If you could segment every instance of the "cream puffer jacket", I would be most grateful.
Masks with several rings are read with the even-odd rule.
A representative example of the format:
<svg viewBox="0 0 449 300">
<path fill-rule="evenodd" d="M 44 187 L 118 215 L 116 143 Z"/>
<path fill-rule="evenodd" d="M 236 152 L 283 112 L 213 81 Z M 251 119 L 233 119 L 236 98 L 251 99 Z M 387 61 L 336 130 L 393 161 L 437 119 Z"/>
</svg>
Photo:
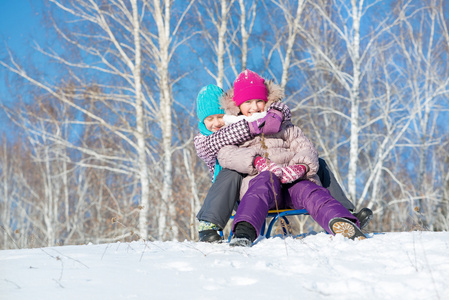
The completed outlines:
<svg viewBox="0 0 449 300">
<path fill-rule="evenodd" d="M 258 175 L 258 171 L 254 168 L 253 164 L 255 157 L 259 155 L 265 157 L 282 167 L 289 165 L 304 164 L 308 166 L 308 171 L 304 179 L 309 180 L 321 185 L 317 172 L 319 167 L 318 158 L 318 152 L 310 140 L 306 137 L 301 129 L 293 124 L 289 121 L 283 121 L 280 132 L 272 135 L 260 136 L 256 136 L 252 139 L 238 146 L 233 145 L 223 147 L 218 154 L 218 158 L 220 165 L 224 168 L 228 168 L 249 175 L 243 179 L 240 194 L 240 199 L 245 194 L 248 188 L 249 181 Z M 266 109 L 274 102 L 281 101 L 284 96 L 283 92 L 280 86 L 270 81 L 265 81 L 268 91 L 268 100 L 265 107 Z M 237 115 L 241 112 L 232 100 L 233 94 L 233 89 L 231 89 L 221 98 L 221 105 L 225 110 L 225 114 Z"/>
</svg>

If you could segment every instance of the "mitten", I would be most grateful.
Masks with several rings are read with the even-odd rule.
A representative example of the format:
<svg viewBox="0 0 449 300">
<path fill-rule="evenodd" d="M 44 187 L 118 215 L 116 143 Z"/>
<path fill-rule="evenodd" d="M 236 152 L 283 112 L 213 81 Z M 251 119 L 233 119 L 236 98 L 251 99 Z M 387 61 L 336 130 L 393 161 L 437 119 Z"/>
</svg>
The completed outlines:
<svg viewBox="0 0 449 300">
<path fill-rule="evenodd" d="M 307 170 L 306 166 L 304 165 L 290 165 L 292 166 L 287 166 L 282 168 L 282 176 L 281 181 L 283 184 L 290 183 L 304 176 Z"/>
<path fill-rule="evenodd" d="M 283 177 L 282 176 L 282 169 L 276 164 L 271 162 L 265 158 L 261 157 L 262 156 L 257 156 L 254 161 L 254 164 L 255 168 L 260 172 L 258 173 L 265 171 L 269 171 L 276 175 L 279 178 Z"/>
<path fill-rule="evenodd" d="M 265 122 L 262 128 L 262 132 L 267 135 L 277 133 L 281 130 L 281 125 L 284 117 L 283 113 L 275 109 L 270 109 L 267 113 L 266 117 L 265 118 Z"/>
<path fill-rule="evenodd" d="M 275 109 L 270 109 L 264 117 L 248 123 L 250 130 L 251 135 L 258 135 L 262 133 L 267 134 L 272 134 L 276 133 L 280 131 L 282 122 L 284 117 L 283 113 Z"/>
<path fill-rule="evenodd" d="M 251 135 L 255 136 L 260 134 L 262 133 L 262 129 L 265 123 L 266 116 L 264 117 L 248 123 Z"/>
</svg>

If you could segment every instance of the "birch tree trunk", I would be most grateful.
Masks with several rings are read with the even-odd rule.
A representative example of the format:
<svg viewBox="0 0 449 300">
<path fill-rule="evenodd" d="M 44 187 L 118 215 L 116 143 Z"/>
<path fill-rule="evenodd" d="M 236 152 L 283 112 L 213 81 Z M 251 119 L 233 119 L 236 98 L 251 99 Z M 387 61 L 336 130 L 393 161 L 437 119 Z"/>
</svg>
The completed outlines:
<svg viewBox="0 0 449 300">
<path fill-rule="evenodd" d="M 220 21 L 218 29 L 217 54 L 217 66 L 216 85 L 223 88 L 224 70 L 225 43 L 227 30 L 227 22 L 229 13 L 228 0 L 221 0 L 220 3 L 221 10 L 221 14 Z"/>
<path fill-rule="evenodd" d="M 240 12 L 241 10 L 240 19 L 241 43 L 242 44 L 241 63 L 241 71 L 243 71 L 247 69 L 247 65 L 248 47 L 249 34 L 247 30 L 246 29 L 246 9 L 245 5 L 244 0 L 239 0 Z"/>
<path fill-rule="evenodd" d="M 305 4 L 305 0 L 298 0 L 297 3 L 296 13 L 295 16 L 291 16 L 289 7 L 281 2 L 278 4 L 281 8 L 284 14 L 288 30 L 286 42 L 285 53 L 284 57 L 281 56 L 282 64 L 281 86 L 284 90 L 288 82 L 289 76 L 289 70 L 291 66 L 291 59 L 294 51 L 293 50 L 298 32 L 300 31 L 300 25 L 301 17 Z M 276 3 L 278 1 L 272 1 Z"/>
<path fill-rule="evenodd" d="M 42 160 L 43 164 L 42 173 L 43 183 L 45 194 L 44 214 L 44 219 L 46 227 L 46 232 L 47 246 L 54 246 L 56 241 L 55 229 L 57 214 L 57 206 L 56 197 L 57 196 L 53 195 L 54 191 L 54 187 L 51 180 L 52 176 L 52 171 L 50 167 L 50 162 L 54 159 L 50 159 L 48 146 L 43 149 L 43 157 L 40 157 L 37 159 Z"/>
<path fill-rule="evenodd" d="M 3 236 L 2 249 L 14 248 L 9 246 L 9 244 L 13 244 L 9 240 L 12 239 L 12 228 L 9 226 L 11 221 L 11 209 L 10 209 L 13 204 L 11 197 L 10 192 L 13 186 L 11 186 L 13 175 L 11 165 L 14 161 L 8 157 L 8 144 L 5 136 L 2 136 L 1 139 L 3 143 L 3 146 L 1 150 L 0 163 L 0 179 L 1 183 L 0 183 L 2 199 L 0 201 L 1 213 L 0 228 L 0 232 Z"/>
<path fill-rule="evenodd" d="M 353 67 L 352 86 L 350 99 L 351 101 L 351 113 L 350 117 L 351 123 L 350 148 L 349 154 L 348 183 L 349 196 L 353 203 L 357 206 L 357 177 L 356 179 L 358 162 L 359 146 L 359 112 L 360 90 L 360 28 L 361 10 L 363 6 L 363 0 L 351 0 L 352 10 L 352 31 L 353 29 L 352 37 L 351 54 Z"/>
<path fill-rule="evenodd" d="M 422 114 L 420 114 L 421 139 L 421 143 L 419 159 L 419 173 L 418 182 L 425 183 L 430 176 L 425 176 L 428 172 L 427 156 L 428 156 L 429 147 L 432 137 L 432 128 L 430 128 L 430 121 L 432 109 L 433 87 L 432 64 L 426 63 L 425 67 L 424 95 L 424 101 L 422 109 Z M 424 45 L 427 45 L 427 49 L 423 52 L 423 60 L 427 62 L 431 62 L 434 55 L 434 42 L 436 14 L 436 9 L 429 9 L 429 22 L 430 24 L 429 29 L 428 41 L 424 41 Z M 421 212 L 423 208 L 420 200 L 419 199 L 416 204 Z M 424 195 L 426 193 L 424 187 L 422 191 Z"/>
<path fill-rule="evenodd" d="M 237 74 L 247 69 L 247 64 L 249 52 L 248 45 L 249 39 L 253 29 L 255 23 L 256 17 L 256 11 L 258 0 L 253 0 L 248 11 L 245 5 L 249 2 L 244 0 L 239 0 L 240 14 L 240 23 L 241 41 L 240 45 L 241 51 L 241 65 L 240 72 L 234 71 L 236 75 Z M 249 25 L 247 27 L 247 21 L 249 21 Z"/>
<path fill-rule="evenodd" d="M 163 171 L 163 182 L 161 196 L 162 204 L 160 208 L 158 226 L 158 232 L 159 238 L 163 238 L 168 233 L 168 238 L 177 239 L 179 230 L 176 221 L 176 211 L 175 204 L 172 198 L 172 172 L 173 168 L 172 161 L 172 132 L 173 128 L 172 121 L 172 95 L 169 68 L 171 56 L 170 42 L 173 34 L 170 29 L 171 19 L 171 0 L 164 0 L 161 7 L 160 0 L 153 0 L 154 12 L 154 18 L 156 23 L 158 35 L 157 34 L 158 50 L 154 49 L 156 54 L 156 61 L 160 99 L 160 115 L 160 126 L 162 130 Z M 167 224 L 169 225 L 168 231 Z"/>
<path fill-rule="evenodd" d="M 144 240 L 148 240 L 148 222 L 149 200 L 149 180 L 147 168 L 145 132 L 143 100 L 141 71 L 142 60 L 140 34 L 140 25 L 139 14 L 137 4 L 137 0 L 131 0 L 134 46 L 135 55 L 133 68 L 132 72 L 134 81 L 135 105 L 136 113 L 136 130 L 135 134 L 137 142 L 138 166 L 140 178 L 141 192 L 139 224 L 139 231 L 140 237 Z"/>
<path fill-rule="evenodd" d="M 196 237 L 197 233 L 197 229 L 195 225 L 196 223 L 196 219 L 195 215 L 200 209 L 201 204 L 198 195 L 198 191 L 195 178 L 195 174 L 194 169 L 192 165 L 192 160 L 191 155 L 188 149 L 183 149 L 183 155 L 184 163 L 191 190 L 191 198 L 190 203 L 191 207 L 190 222 L 190 231 L 191 235 L 190 237 L 193 241 Z"/>
<path fill-rule="evenodd" d="M 224 88 L 225 72 L 225 56 L 227 51 L 231 58 L 233 57 L 232 53 L 229 53 L 229 43 L 227 39 L 228 34 L 228 21 L 230 17 L 230 10 L 233 4 L 234 0 L 229 0 L 209 1 L 201 0 L 199 2 L 198 15 L 198 21 L 202 28 L 203 34 L 206 40 L 205 44 L 210 44 L 210 49 L 212 53 L 211 58 L 213 67 L 209 67 L 209 62 L 200 57 L 208 74 L 213 77 L 217 86 Z"/>
</svg>

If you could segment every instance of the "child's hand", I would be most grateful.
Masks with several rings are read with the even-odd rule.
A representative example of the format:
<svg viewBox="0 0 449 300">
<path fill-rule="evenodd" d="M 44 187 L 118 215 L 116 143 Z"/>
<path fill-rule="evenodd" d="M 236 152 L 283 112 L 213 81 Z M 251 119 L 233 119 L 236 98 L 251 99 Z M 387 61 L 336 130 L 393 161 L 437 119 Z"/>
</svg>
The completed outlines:
<svg viewBox="0 0 449 300">
<path fill-rule="evenodd" d="M 265 123 L 263 127 L 262 128 L 262 132 L 267 135 L 277 133 L 281 130 L 281 125 L 284 117 L 283 113 L 275 109 L 272 109 L 267 112 L 267 116 L 265 118 Z"/>
<path fill-rule="evenodd" d="M 304 165 L 290 165 L 292 166 L 287 166 L 282 168 L 282 174 L 281 183 L 286 184 L 286 183 L 290 183 L 302 177 L 306 174 L 307 170 L 306 166 Z"/>
<path fill-rule="evenodd" d="M 248 122 L 249 127 L 251 135 L 255 136 L 258 135 L 262 133 L 263 127 L 265 124 L 265 120 L 266 116 L 263 118 L 261 118 L 251 122 Z"/>
<path fill-rule="evenodd" d="M 263 133 L 268 135 L 276 133 L 280 131 L 282 122 L 284 117 L 282 112 L 278 111 L 274 109 L 270 109 L 272 110 L 268 111 L 266 116 L 264 117 L 248 123 L 250 130 L 251 135 L 258 135 Z"/>
<path fill-rule="evenodd" d="M 265 117 L 256 120 L 248 123 L 249 129 L 252 135 L 258 135 L 263 133 L 266 134 L 271 134 L 278 133 L 281 129 L 282 122 L 284 119 L 284 115 L 279 111 L 275 109 L 270 109 Z"/>
<path fill-rule="evenodd" d="M 283 177 L 282 176 L 282 169 L 276 164 L 271 162 L 265 158 L 261 157 L 262 156 L 257 156 L 254 161 L 254 166 L 259 172 L 260 173 L 264 171 L 269 171 L 276 175 L 279 178 Z"/>
</svg>

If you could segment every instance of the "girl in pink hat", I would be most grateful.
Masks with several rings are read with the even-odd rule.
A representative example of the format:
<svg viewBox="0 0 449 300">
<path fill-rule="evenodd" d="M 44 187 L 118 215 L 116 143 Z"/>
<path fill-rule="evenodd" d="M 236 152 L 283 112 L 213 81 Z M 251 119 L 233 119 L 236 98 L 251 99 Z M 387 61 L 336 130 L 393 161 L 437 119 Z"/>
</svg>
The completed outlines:
<svg viewBox="0 0 449 300">
<path fill-rule="evenodd" d="M 244 174 L 248 174 L 242 181 L 242 185 L 240 190 L 241 200 L 234 219 L 233 228 L 234 235 L 230 245 L 235 246 L 250 246 L 260 233 L 261 228 L 269 210 L 276 208 L 283 208 L 306 209 L 314 220 L 329 233 L 334 234 L 340 233 L 351 239 L 360 239 L 365 237 L 359 227 L 359 220 L 324 188 L 317 173 L 319 168 L 318 153 L 311 141 L 306 137 L 300 128 L 292 124 L 290 119 L 282 119 L 280 131 L 271 135 L 256 135 L 250 140 L 246 141 L 239 145 L 229 145 L 222 148 L 218 153 L 219 164 L 224 168 L 232 169 Z M 271 81 L 267 81 L 256 73 L 247 69 L 240 74 L 234 82 L 234 86 L 221 99 L 221 106 L 225 111 L 224 121 L 230 123 L 235 122 L 242 118 L 252 117 L 257 119 L 251 121 L 254 127 L 252 132 L 257 132 L 257 128 L 263 128 L 266 122 L 273 122 L 269 119 L 280 119 L 278 114 L 266 114 L 266 110 L 274 103 L 280 102 L 284 98 L 284 94 L 280 86 Z"/>
</svg>

